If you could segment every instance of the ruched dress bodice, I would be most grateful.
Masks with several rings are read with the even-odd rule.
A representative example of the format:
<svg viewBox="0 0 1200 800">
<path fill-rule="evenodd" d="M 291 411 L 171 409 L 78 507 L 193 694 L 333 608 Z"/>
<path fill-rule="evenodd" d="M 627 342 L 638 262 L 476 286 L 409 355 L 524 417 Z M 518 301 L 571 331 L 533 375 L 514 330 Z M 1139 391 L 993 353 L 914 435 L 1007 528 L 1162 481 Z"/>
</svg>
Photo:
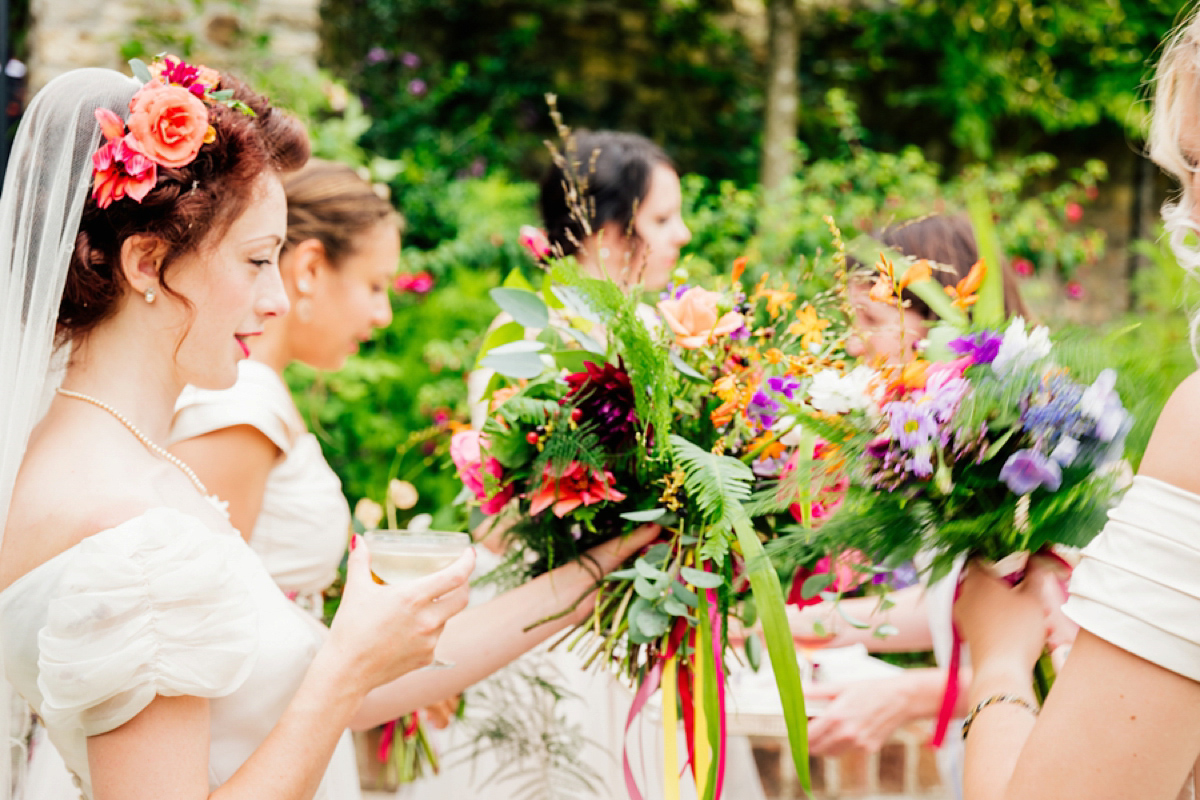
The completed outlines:
<svg viewBox="0 0 1200 800">
<path fill-rule="evenodd" d="M 1083 629 L 1135 655 L 1191 679 L 1200 682 L 1200 496 L 1153 478 L 1138 475 L 1118 506 L 1111 510 L 1106 528 L 1084 550 L 1070 582 L 1070 596 L 1063 611 Z"/>
<path fill-rule="evenodd" d="M 285 598 L 249 547 L 235 532 L 217 533 L 196 517 L 161 507 L 91 536 L 21 577 L 0 594 L 0 643 L 9 680 L 44 720 L 49 736 L 88 799 L 92 796 L 85 739 L 119 728 L 143 710 L 157 696 L 194 696 L 210 698 L 209 788 L 226 782 L 267 736 L 285 710 L 324 638 L 322 627 Z M 324 785 L 316 798 L 327 797 Z"/>
</svg>

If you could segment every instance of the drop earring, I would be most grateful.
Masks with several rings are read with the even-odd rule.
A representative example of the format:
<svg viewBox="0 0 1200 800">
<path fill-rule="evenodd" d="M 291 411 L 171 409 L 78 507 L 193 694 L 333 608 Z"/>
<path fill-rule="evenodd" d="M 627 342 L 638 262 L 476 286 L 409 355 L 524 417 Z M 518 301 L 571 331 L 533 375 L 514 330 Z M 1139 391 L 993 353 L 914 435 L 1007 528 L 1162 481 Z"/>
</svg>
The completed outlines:
<svg viewBox="0 0 1200 800">
<path fill-rule="evenodd" d="M 145 290 L 144 295 L 145 300 L 149 305 L 155 302 L 156 296 L 156 292 L 154 288 L 149 288 Z"/>
<path fill-rule="evenodd" d="M 299 319 L 304 322 L 310 321 L 312 316 L 312 304 L 311 300 L 308 296 L 311 291 L 311 284 L 305 279 L 301 279 L 297 281 L 297 290 L 300 296 L 295 305 L 296 314 Z"/>
</svg>

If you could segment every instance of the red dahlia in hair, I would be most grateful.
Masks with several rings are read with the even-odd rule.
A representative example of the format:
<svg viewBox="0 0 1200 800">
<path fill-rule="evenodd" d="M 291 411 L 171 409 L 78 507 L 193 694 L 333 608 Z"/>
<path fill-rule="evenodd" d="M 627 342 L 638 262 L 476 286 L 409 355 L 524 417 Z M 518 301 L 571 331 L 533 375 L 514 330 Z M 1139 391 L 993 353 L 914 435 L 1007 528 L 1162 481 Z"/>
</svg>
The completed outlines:
<svg viewBox="0 0 1200 800">
<path fill-rule="evenodd" d="M 623 362 L 616 366 L 606 363 L 599 366 L 592 362 L 585 362 L 585 371 L 567 375 L 565 379 L 571 389 L 561 403 L 573 406 L 582 412 L 578 421 L 582 424 L 594 425 L 602 444 L 610 450 L 618 450 L 630 444 L 634 440 L 639 424 L 634 393 L 630 379 L 623 366 Z"/>
</svg>

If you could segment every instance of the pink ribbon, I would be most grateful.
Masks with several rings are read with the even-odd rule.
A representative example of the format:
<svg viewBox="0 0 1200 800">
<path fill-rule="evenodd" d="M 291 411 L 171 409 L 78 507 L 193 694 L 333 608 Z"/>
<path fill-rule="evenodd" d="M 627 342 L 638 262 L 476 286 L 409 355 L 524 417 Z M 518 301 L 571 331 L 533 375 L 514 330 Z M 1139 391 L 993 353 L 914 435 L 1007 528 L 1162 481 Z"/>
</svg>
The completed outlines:
<svg viewBox="0 0 1200 800">
<path fill-rule="evenodd" d="M 635 719 L 642 710 L 652 695 L 659 687 L 661 680 L 663 663 L 674 657 L 686 631 L 687 626 L 686 619 L 678 618 L 669 638 L 667 650 L 649 670 L 635 695 L 628 715 L 624 733 L 626 739 Z M 632 800 L 643 800 L 643 796 L 637 786 L 629 758 L 628 744 L 623 745 L 623 771 L 627 790 Z M 664 698 L 663 702 L 674 702 L 674 698 Z"/>
</svg>

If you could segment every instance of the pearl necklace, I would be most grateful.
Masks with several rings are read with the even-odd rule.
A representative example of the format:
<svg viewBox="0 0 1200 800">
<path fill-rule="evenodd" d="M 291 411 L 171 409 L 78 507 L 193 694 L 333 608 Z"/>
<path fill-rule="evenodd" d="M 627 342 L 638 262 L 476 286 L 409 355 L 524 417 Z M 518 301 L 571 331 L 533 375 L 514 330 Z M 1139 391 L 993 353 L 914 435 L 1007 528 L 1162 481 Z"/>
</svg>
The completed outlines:
<svg viewBox="0 0 1200 800">
<path fill-rule="evenodd" d="M 95 398 L 85 394 L 64 389 L 60 387 L 55 391 L 62 396 L 87 402 L 108 412 L 120 422 L 149 450 L 175 466 L 184 473 L 203 496 L 208 497 L 209 493 L 206 487 L 193 470 L 176 456 L 152 441 L 143 433 L 128 419 L 113 407 Z"/>
</svg>

